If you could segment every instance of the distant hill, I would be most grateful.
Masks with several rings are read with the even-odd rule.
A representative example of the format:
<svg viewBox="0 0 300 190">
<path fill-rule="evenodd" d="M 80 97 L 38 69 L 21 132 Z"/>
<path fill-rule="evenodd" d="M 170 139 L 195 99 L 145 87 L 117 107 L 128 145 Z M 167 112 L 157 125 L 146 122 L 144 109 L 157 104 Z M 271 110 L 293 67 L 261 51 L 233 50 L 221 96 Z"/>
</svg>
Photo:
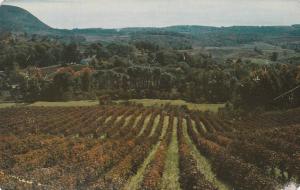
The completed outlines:
<svg viewBox="0 0 300 190">
<path fill-rule="evenodd" d="M 13 6 L 3 5 L 1 6 L 0 7 L 0 31 L 22 32 L 35 33 L 48 33 L 53 29 L 41 21 L 33 15 L 27 11 L 21 8 Z"/>
<path fill-rule="evenodd" d="M 129 41 L 148 40 L 162 45 L 187 47 L 191 45 L 196 46 L 229 46 L 261 41 L 269 43 L 273 43 L 300 42 L 300 25 L 284 26 L 243 26 L 221 27 L 199 26 L 175 26 L 155 28 L 156 27 L 143 27 L 116 29 L 106 29 L 98 28 L 76 29 L 70 30 L 56 29 L 52 28 L 27 11 L 21 8 L 13 6 L 4 5 L 0 7 L 0 32 L 8 31 L 13 32 L 25 32 L 31 34 L 66 36 L 77 36 L 84 37 L 89 41 Z"/>
</svg>

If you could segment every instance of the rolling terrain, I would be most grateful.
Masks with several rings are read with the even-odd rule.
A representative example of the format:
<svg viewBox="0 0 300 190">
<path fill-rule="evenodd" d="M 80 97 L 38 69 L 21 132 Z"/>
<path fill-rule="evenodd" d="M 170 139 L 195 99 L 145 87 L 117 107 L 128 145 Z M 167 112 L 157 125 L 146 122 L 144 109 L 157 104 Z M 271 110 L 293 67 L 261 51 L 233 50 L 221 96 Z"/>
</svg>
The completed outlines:
<svg viewBox="0 0 300 190">
<path fill-rule="evenodd" d="M 83 29 L 60 29 L 49 26 L 27 11 L 18 7 L 3 5 L 0 9 L 0 190 L 28 189 L 58 190 L 62 189 L 129 190 L 300 190 L 300 25 L 282 26 L 241 26 L 223 27 L 193 26 L 145 27 L 114 29 L 91 28 Z"/>
<path fill-rule="evenodd" d="M 74 29 L 70 30 L 53 28 L 47 25 L 30 13 L 22 8 L 6 5 L 2 5 L 0 8 L 0 23 L 1 25 L 0 32 L 13 32 L 20 33 L 25 32 L 29 34 L 34 34 L 58 36 L 82 36 L 88 41 L 132 41 L 147 40 L 158 43 L 163 46 L 172 46 L 179 43 L 184 48 L 191 46 L 201 47 L 206 46 L 234 46 L 242 44 L 246 44 L 256 42 L 264 42 L 283 45 L 281 44 L 291 43 L 297 45 L 300 40 L 300 25 L 284 26 L 238 26 L 226 27 L 194 26 L 174 26 L 157 28 L 153 27 L 141 27 L 133 28 L 111 29 L 96 28 L 78 29 Z"/>
</svg>

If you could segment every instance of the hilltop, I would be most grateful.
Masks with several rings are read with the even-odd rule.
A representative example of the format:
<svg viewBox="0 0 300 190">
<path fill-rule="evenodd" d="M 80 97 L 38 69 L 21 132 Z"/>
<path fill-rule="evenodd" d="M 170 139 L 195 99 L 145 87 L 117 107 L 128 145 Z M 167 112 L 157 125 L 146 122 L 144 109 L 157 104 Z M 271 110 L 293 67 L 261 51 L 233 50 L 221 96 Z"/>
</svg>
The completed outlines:
<svg viewBox="0 0 300 190">
<path fill-rule="evenodd" d="M 53 29 L 41 21 L 36 17 L 29 12 L 21 8 L 13 6 L 3 5 L 1 6 L 0 7 L 0 23 L 1 27 L 0 30 L 1 32 L 6 31 L 18 32 L 39 33 L 47 33 L 47 32 L 52 30 Z"/>
</svg>

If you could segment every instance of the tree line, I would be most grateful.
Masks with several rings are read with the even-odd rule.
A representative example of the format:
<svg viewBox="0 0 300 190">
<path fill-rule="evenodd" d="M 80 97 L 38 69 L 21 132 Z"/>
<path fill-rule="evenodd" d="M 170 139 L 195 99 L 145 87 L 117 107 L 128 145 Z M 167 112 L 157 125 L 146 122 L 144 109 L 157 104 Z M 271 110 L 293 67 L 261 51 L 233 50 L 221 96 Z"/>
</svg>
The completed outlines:
<svg viewBox="0 0 300 190">
<path fill-rule="evenodd" d="M 93 98 L 104 94 L 109 95 L 114 99 L 147 98 L 174 99 L 182 99 L 193 102 L 204 103 L 218 103 L 231 102 L 232 106 L 249 108 L 254 107 L 265 107 L 297 105 L 300 103 L 297 92 L 287 100 L 271 101 L 277 96 L 291 89 L 300 84 L 300 67 L 292 64 L 273 64 L 265 65 L 252 63 L 248 61 L 244 61 L 242 57 L 236 60 L 229 59 L 223 62 L 217 62 L 213 55 L 203 49 L 197 50 L 179 50 L 175 48 L 167 48 L 148 41 L 132 41 L 128 43 L 67 43 L 52 39 L 16 37 L 9 35 L 0 39 L 0 67 L 8 77 L 1 78 L 0 89 L 10 89 L 12 84 L 17 84 L 19 88 L 18 93 L 23 100 L 28 101 L 44 100 L 51 101 L 89 98 Z M 52 71 L 48 71 L 49 66 L 55 67 Z M 276 55 L 271 56 L 273 60 Z"/>
</svg>

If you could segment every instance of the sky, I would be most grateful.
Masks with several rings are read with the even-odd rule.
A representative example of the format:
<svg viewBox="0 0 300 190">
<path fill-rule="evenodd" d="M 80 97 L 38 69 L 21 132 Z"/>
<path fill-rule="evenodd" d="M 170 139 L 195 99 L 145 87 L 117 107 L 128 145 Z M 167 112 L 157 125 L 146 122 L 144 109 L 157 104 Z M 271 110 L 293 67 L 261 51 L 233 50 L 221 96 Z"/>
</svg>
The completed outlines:
<svg viewBox="0 0 300 190">
<path fill-rule="evenodd" d="M 288 25 L 300 23 L 300 0 L 4 0 L 3 4 L 15 5 L 24 8 L 52 27 L 57 28 L 109 28 L 138 27 L 160 27 L 174 25 L 195 25 L 218 26 L 247 25 Z"/>
</svg>

